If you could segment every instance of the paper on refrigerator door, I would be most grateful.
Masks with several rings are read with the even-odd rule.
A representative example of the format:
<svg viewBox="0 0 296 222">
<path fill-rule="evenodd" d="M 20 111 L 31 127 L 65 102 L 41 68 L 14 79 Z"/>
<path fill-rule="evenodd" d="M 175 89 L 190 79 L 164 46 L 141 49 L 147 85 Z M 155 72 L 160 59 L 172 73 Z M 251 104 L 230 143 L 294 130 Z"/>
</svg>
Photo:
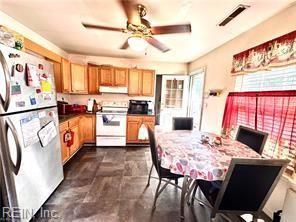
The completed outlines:
<svg viewBox="0 0 296 222">
<path fill-rule="evenodd" d="M 39 139 L 37 134 L 41 127 L 40 122 L 40 120 L 37 112 L 32 114 L 31 114 L 21 119 L 20 121 L 22 133 L 23 138 L 24 146 L 27 147 L 36 143 L 39 142 Z"/>
<path fill-rule="evenodd" d="M 57 132 L 56 127 L 53 121 L 51 121 L 40 129 L 38 133 L 38 136 L 40 140 L 40 142 L 42 146 L 43 147 L 47 146 L 57 135 Z"/>
</svg>

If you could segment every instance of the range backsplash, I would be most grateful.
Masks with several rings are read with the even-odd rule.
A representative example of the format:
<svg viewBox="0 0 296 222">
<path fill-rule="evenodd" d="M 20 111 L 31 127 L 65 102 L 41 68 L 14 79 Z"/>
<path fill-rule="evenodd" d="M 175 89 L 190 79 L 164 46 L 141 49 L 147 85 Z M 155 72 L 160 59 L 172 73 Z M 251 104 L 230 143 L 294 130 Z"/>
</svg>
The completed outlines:
<svg viewBox="0 0 296 222">
<path fill-rule="evenodd" d="M 101 95 L 85 95 L 69 94 L 57 93 L 57 100 L 61 101 L 63 97 L 65 101 L 71 103 L 69 104 L 73 104 L 86 105 L 89 98 L 94 98 L 97 102 L 98 103 L 102 101 L 128 101 L 131 99 L 141 100 L 145 100 L 152 101 L 154 104 L 155 99 L 154 97 L 134 96 L 129 96 L 125 94 L 111 94 L 105 93 Z"/>
</svg>

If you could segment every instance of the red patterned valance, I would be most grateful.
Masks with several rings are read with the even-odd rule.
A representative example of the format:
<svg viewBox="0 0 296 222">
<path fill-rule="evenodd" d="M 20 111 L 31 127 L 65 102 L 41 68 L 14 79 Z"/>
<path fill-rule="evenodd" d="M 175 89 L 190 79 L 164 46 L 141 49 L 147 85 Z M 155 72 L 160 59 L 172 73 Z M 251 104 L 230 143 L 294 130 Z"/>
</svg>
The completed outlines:
<svg viewBox="0 0 296 222">
<path fill-rule="evenodd" d="M 296 63 L 296 31 L 287 34 L 267 42 L 252 48 L 240 53 L 233 56 L 233 60 L 232 69 L 231 73 L 235 75 L 244 74 L 248 72 L 253 72 L 261 70 L 265 70 L 271 67 L 283 66 L 291 64 Z"/>
</svg>

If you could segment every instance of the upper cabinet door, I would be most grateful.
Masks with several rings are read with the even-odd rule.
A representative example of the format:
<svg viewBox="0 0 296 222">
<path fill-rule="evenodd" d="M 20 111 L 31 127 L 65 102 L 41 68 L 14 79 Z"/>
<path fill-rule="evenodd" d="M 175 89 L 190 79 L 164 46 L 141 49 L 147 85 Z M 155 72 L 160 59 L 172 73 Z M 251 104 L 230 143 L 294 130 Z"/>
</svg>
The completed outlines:
<svg viewBox="0 0 296 222">
<path fill-rule="evenodd" d="M 129 77 L 128 86 L 129 84 L 128 90 L 128 94 L 131 95 L 141 95 L 142 87 L 142 70 L 138 69 L 130 69 L 129 72 Z"/>
<path fill-rule="evenodd" d="M 55 81 L 56 91 L 57 92 L 61 93 L 62 91 L 62 78 L 61 67 L 61 63 L 55 62 L 56 61 L 51 61 L 53 64 L 53 68 Z"/>
<path fill-rule="evenodd" d="M 100 85 L 103 86 L 112 86 L 113 84 L 113 80 L 114 68 L 110 66 L 101 66 L 100 71 Z"/>
<path fill-rule="evenodd" d="M 116 67 L 114 70 L 114 86 L 127 86 L 128 84 L 128 73 L 126 68 L 120 68 Z"/>
<path fill-rule="evenodd" d="M 71 63 L 71 78 L 72 92 L 75 93 L 79 93 L 84 94 L 88 93 L 88 81 L 86 69 L 86 66 L 82 65 L 76 64 Z"/>
<path fill-rule="evenodd" d="M 99 70 L 98 66 L 94 66 L 90 65 L 88 67 L 88 90 L 89 94 L 98 94 L 99 92 Z"/>
<path fill-rule="evenodd" d="M 145 96 L 154 96 L 154 92 L 155 76 L 155 71 L 153 70 L 143 70 L 142 73 L 142 95 Z"/>
<path fill-rule="evenodd" d="M 62 92 L 67 93 L 71 92 L 71 79 L 70 66 L 70 62 L 68 60 L 64 59 L 62 59 L 61 67 L 61 71 L 62 75 L 61 74 L 62 80 Z"/>
</svg>

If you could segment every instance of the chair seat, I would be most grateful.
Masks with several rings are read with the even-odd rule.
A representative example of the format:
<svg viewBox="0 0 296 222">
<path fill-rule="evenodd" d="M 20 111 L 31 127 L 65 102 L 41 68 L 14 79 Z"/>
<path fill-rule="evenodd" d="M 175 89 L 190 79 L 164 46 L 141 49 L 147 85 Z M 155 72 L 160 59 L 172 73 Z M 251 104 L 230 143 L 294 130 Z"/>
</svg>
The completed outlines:
<svg viewBox="0 0 296 222">
<path fill-rule="evenodd" d="M 219 192 L 221 188 L 222 184 L 222 181 L 214 181 L 198 180 L 197 182 L 199 187 L 206 198 L 210 203 L 213 207 L 214 205 L 216 200 Z"/>
<path fill-rule="evenodd" d="M 185 176 L 182 175 L 178 175 L 178 174 L 171 173 L 169 169 L 164 168 L 160 167 L 159 172 L 160 170 L 159 175 L 161 178 L 172 179 L 177 179 Z"/>
</svg>

